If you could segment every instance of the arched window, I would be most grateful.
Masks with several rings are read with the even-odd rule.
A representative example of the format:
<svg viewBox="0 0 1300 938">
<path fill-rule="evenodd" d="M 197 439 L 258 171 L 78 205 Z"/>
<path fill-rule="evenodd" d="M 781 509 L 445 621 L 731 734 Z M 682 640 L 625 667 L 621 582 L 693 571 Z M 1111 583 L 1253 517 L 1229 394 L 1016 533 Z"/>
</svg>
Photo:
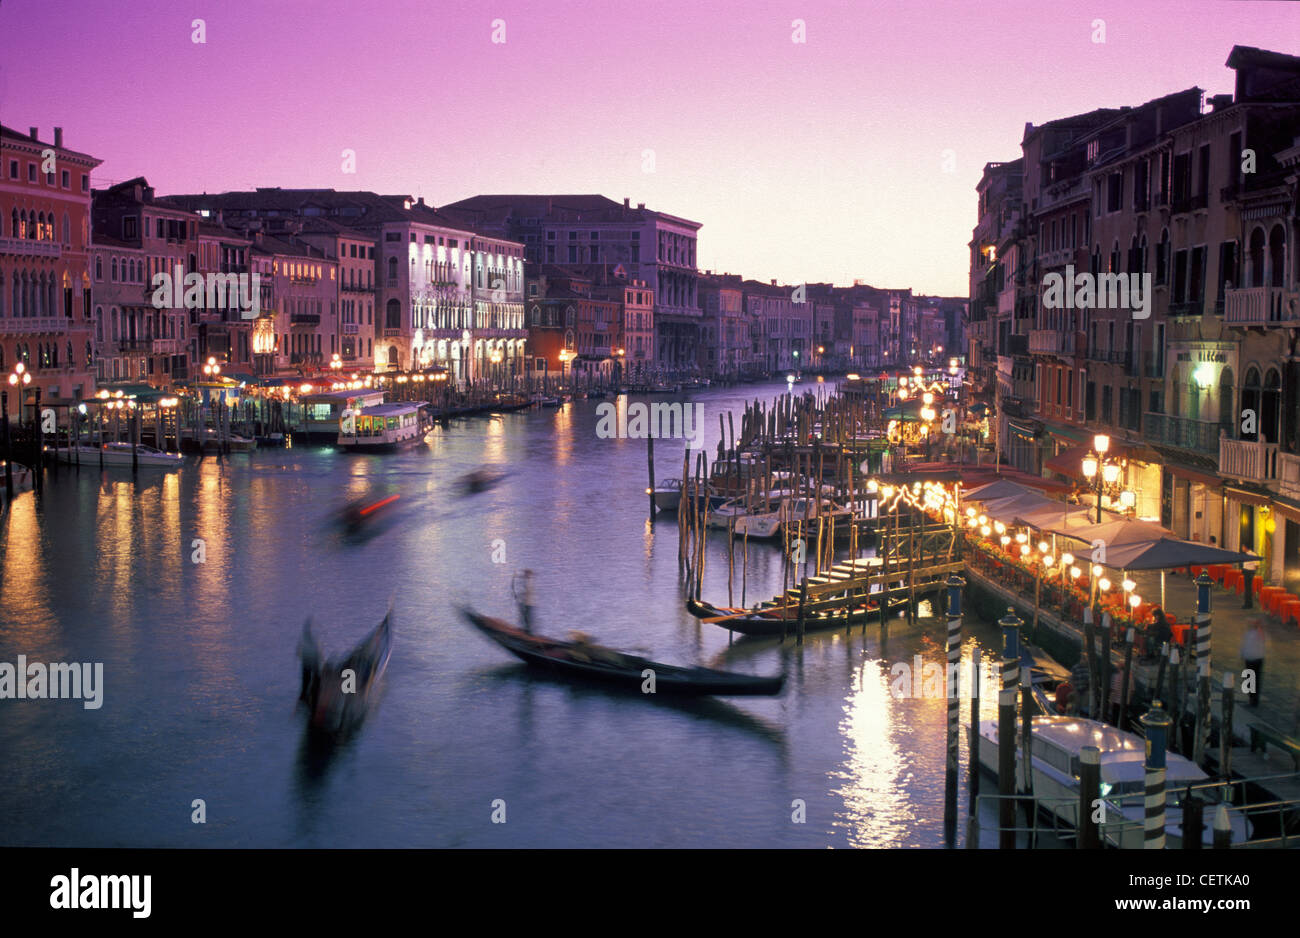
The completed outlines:
<svg viewBox="0 0 1300 938">
<path fill-rule="evenodd" d="M 385 329 L 401 329 L 401 304 L 396 298 L 388 300 L 386 306 Z"/>
<path fill-rule="evenodd" d="M 398 367 L 398 352 L 396 346 L 390 345 L 388 349 L 387 360 L 389 367 L 395 371 Z"/>
<path fill-rule="evenodd" d="M 70 219 L 66 211 L 63 216 L 62 225 L 62 240 L 65 245 L 71 245 L 71 238 Z"/>
<path fill-rule="evenodd" d="M 1256 287 L 1265 285 L 1265 251 L 1266 239 L 1262 227 L 1257 227 L 1251 232 L 1247 256 L 1246 279 L 1245 287 Z"/>
<path fill-rule="evenodd" d="M 1225 366 L 1220 374 L 1219 389 L 1219 419 L 1220 429 L 1230 438 L 1236 437 L 1240 426 L 1234 404 L 1235 393 L 1234 374 L 1230 367 Z"/>
<path fill-rule="evenodd" d="M 387 260 L 387 277 L 389 285 L 395 285 L 397 281 L 397 275 L 398 266 L 396 256 L 390 256 Z"/>
<path fill-rule="evenodd" d="M 1261 398 L 1260 419 L 1260 430 L 1266 442 L 1271 443 L 1277 443 L 1279 439 L 1279 421 L 1281 406 L 1280 372 L 1275 368 L 1270 368 L 1265 377 Z"/>
<path fill-rule="evenodd" d="M 1260 426 L 1261 404 L 1261 395 L 1262 391 L 1260 373 L 1256 367 L 1252 366 L 1247 371 L 1241 394 L 1240 411 L 1242 426 L 1250 426 L 1248 419 L 1249 413 L 1253 413 L 1255 417 L 1254 425 L 1257 431 Z M 1253 441 L 1259 438 L 1258 432 L 1240 432 L 1240 438 Z"/>
<path fill-rule="evenodd" d="M 117 282 L 119 278 L 118 275 L 118 261 L 116 257 L 111 258 L 111 282 Z"/>
<path fill-rule="evenodd" d="M 1268 266 L 1269 286 L 1279 288 L 1284 285 L 1286 239 L 1283 227 L 1275 224 L 1270 233 L 1269 240 L 1269 262 Z"/>
</svg>

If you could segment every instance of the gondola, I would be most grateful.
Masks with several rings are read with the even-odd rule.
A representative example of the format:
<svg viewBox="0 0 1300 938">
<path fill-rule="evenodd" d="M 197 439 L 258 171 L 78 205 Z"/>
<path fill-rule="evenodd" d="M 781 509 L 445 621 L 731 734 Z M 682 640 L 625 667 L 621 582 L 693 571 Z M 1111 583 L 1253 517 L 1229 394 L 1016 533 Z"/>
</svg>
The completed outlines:
<svg viewBox="0 0 1300 938">
<path fill-rule="evenodd" d="M 771 605 L 749 610 L 736 607 L 720 607 L 704 601 L 687 599 L 686 610 L 699 619 L 722 619 L 711 624 L 746 635 L 759 636 L 778 636 L 794 634 L 798 631 L 798 614 L 795 608 Z M 858 604 L 850 610 L 840 608 L 826 612 L 810 612 L 805 617 L 804 632 L 820 631 L 859 625 L 878 620 L 880 613 L 879 601 L 872 599 L 865 605 Z M 891 615 L 907 605 L 906 597 L 895 597 L 888 601 L 887 614 Z"/>
<path fill-rule="evenodd" d="M 318 734 L 337 734 L 358 725 L 367 711 L 373 693 L 384 673 L 391 653 L 391 610 L 379 625 L 343 659 L 329 661 L 321 668 L 318 687 L 309 703 L 310 713 L 309 729 Z M 352 671 L 351 677 L 345 678 L 344 671 Z M 349 689 L 345 691 L 345 679 L 349 684 Z"/>
<path fill-rule="evenodd" d="M 501 620 L 463 608 L 461 614 L 482 633 L 530 665 L 613 684 L 641 694 L 647 680 L 646 670 L 653 671 L 655 692 L 683 696 L 727 696 L 774 695 L 780 693 L 785 681 L 785 674 L 774 677 L 760 677 L 699 667 L 683 667 L 659 663 L 599 646 L 583 640 L 565 641 L 529 634 Z"/>
</svg>

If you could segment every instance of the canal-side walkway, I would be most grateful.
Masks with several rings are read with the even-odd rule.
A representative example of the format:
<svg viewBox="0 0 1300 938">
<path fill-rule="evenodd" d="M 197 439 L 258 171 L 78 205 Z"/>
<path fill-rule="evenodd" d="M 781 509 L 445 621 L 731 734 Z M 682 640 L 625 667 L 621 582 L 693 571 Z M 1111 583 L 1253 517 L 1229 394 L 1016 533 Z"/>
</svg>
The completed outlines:
<svg viewBox="0 0 1300 938">
<path fill-rule="evenodd" d="M 1226 671 L 1233 670 L 1237 704 L 1234 715 L 1238 735 L 1246 735 L 1246 723 L 1261 722 L 1288 736 L 1300 739 L 1300 628 L 1293 622 L 1287 623 L 1261 609 L 1256 595 L 1252 609 L 1243 609 L 1244 596 L 1215 584 L 1211 594 L 1211 666 L 1216 699 Z M 1267 648 L 1260 684 L 1260 706 L 1252 709 L 1241 691 L 1241 673 L 1244 666 L 1240 650 L 1243 635 L 1254 618 L 1262 619 L 1267 640 Z M 1165 609 L 1180 622 L 1192 622 L 1196 607 L 1196 586 L 1186 573 L 1168 573 L 1165 582 Z M 1137 586 L 1136 593 L 1157 602 L 1161 594 L 1159 571 L 1129 572 Z"/>
</svg>

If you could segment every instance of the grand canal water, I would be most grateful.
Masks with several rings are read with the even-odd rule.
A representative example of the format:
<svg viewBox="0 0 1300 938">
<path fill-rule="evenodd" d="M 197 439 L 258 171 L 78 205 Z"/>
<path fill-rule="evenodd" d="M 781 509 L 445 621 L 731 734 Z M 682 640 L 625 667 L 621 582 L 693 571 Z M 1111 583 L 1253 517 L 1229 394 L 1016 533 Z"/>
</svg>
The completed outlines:
<svg viewBox="0 0 1300 938">
<path fill-rule="evenodd" d="M 945 701 L 890 696 L 891 663 L 942 660 L 943 623 L 895 624 L 883 646 L 878 632 L 812 636 L 801 649 L 772 642 L 728 650 L 728 633 L 692 619 L 681 607 L 675 521 L 647 522 L 645 442 L 597 437 L 595 400 L 549 410 L 462 421 L 435 431 L 426 447 L 393 456 L 358 456 L 309 447 L 195 460 L 173 474 L 63 468 L 42 497 L 23 495 L 0 521 L 0 661 L 104 662 L 104 704 L 96 711 L 70 700 L 0 700 L 0 844 L 65 846 L 422 847 L 565 846 L 941 846 Z M 604 643 L 677 663 L 705 662 L 761 674 L 789 668 L 791 680 L 781 698 L 676 705 L 538 678 L 458 620 L 453 605 L 463 601 L 512 618 L 511 577 L 525 566 L 536 571 L 537 630 L 557 634 L 580 628 Z M 381 699 L 356 738 L 323 761 L 304 748 L 295 645 L 309 613 L 327 652 L 349 648 L 381 619 L 391 595 L 395 609 L 394 647 Z M 346 543 L 327 522 L 346 498 L 400 494 L 398 523 L 364 543 Z M 772 385 L 702 392 L 685 399 L 704 404 L 706 447 L 716 448 L 719 413 L 785 390 Z M 780 582 L 778 550 L 751 544 L 747 602 L 772 596 Z M 485 463 L 510 471 L 503 485 L 477 496 L 458 497 L 453 480 Z M 712 537 L 703 596 L 726 602 L 726 538 Z M 661 441 L 655 454 L 660 477 L 680 473 L 682 442 Z M 964 654 L 996 638 L 989 626 L 972 623 Z M 205 801 L 206 824 L 192 824 L 193 800 Z M 806 803 L 806 823 L 792 823 L 793 800 Z M 506 823 L 491 822 L 495 799 L 506 802 Z M 193 563 L 195 538 L 205 542 L 205 562 Z"/>
</svg>

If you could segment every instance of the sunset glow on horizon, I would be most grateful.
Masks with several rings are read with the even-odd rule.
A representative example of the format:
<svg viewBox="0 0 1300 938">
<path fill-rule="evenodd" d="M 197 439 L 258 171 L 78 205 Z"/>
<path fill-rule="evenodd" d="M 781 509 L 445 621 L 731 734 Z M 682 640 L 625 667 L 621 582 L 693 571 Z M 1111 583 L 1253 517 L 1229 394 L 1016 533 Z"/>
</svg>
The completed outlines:
<svg viewBox="0 0 1300 938">
<path fill-rule="evenodd" d="M 481 193 L 597 193 L 700 222 L 698 267 L 787 282 L 869 283 L 955 297 L 968 293 L 969 237 L 976 218 L 975 187 L 986 162 L 1016 159 L 1026 120 L 1039 123 L 1101 107 L 1130 106 L 1195 85 L 1212 94 L 1233 90 L 1225 60 L 1234 43 L 1300 53 L 1300 8 L 1285 3 L 1186 3 L 981 4 L 730 3 L 707 8 L 691 3 L 395 3 L 372 7 L 340 2 L 184 4 L 153 2 L 75 7 L 8 0 L 0 8 L 0 122 L 18 130 L 64 128 L 66 145 L 104 160 L 93 178 L 96 188 L 143 174 L 161 195 L 272 186 L 408 193 L 439 206 Z M 355 151 L 356 173 L 342 172 L 344 150 Z M 192 42 L 194 19 L 204 19 L 205 43 Z M 1097 19 L 1105 21 L 1105 43 L 1093 42 Z M 72 64 L 95 77 L 75 80 Z"/>
</svg>

